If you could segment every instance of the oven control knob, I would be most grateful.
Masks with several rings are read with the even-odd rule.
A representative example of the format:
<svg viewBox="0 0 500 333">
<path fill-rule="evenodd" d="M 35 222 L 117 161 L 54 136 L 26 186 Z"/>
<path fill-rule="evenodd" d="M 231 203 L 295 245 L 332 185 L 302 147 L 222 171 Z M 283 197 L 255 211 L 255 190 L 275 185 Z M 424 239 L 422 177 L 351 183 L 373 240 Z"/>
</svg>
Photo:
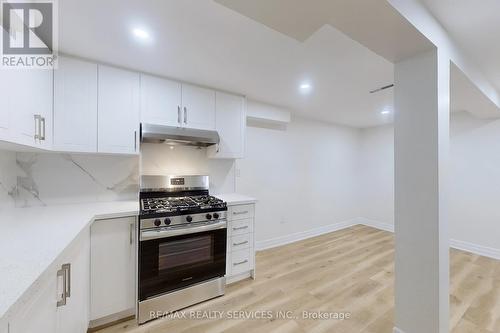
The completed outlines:
<svg viewBox="0 0 500 333">
<path fill-rule="evenodd" d="M 187 216 L 186 219 L 187 222 L 192 222 L 192 217 L 191 216 Z"/>
<path fill-rule="evenodd" d="M 161 225 L 161 220 L 160 219 L 156 219 L 154 222 L 154 225 L 158 227 L 159 226 Z"/>
<path fill-rule="evenodd" d="M 169 218 L 165 218 L 164 223 L 166 225 L 170 225 L 171 223 L 171 219 Z"/>
<path fill-rule="evenodd" d="M 212 215 L 210 214 L 206 214 L 206 219 L 211 220 L 212 219 Z"/>
<path fill-rule="evenodd" d="M 214 213 L 213 216 L 216 220 L 217 219 L 219 218 L 219 214 L 218 213 Z"/>
</svg>

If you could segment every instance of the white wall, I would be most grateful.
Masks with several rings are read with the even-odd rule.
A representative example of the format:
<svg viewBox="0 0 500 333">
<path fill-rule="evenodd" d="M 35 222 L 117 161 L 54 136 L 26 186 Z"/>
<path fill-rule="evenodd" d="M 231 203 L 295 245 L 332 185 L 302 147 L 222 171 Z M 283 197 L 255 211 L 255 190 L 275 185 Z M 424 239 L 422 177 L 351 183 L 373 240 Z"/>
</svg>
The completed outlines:
<svg viewBox="0 0 500 333">
<path fill-rule="evenodd" d="M 342 222 L 358 216 L 358 202 L 357 197 L 359 142 L 359 131 L 348 127 L 331 125 L 295 117 L 286 128 L 247 126 L 246 158 L 237 162 L 237 176 L 236 191 L 258 198 L 256 226 L 256 241 L 260 242 Z"/>
<path fill-rule="evenodd" d="M 500 120 L 484 120 L 476 118 L 464 112 L 452 113 L 450 128 L 451 144 L 450 169 L 450 213 L 449 218 L 451 239 L 500 250 L 500 180 L 500 155 L 498 147 L 500 140 Z M 392 125 L 361 130 L 361 153 L 363 186 L 361 205 L 361 216 L 370 219 L 389 224 L 394 224 L 393 203 L 393 130 Z"/>
<path fill-rule="evenodd" d="M 362 217 L 371 219 L 387 223 L 394 224 L 394 130 L 392 125 L 376 127 L 361 130 L 360 135 L 360 176 L 359 181 L 361 182 L 360 191 L 360 212 Z"/>
</svg>

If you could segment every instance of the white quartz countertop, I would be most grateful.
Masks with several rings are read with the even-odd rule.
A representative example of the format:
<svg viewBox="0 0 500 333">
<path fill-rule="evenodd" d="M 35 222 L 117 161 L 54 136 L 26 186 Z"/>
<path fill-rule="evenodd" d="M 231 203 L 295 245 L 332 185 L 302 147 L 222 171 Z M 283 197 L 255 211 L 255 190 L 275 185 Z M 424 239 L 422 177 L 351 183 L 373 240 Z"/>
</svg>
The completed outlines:
<svg viewBox="0 0 500 333">
<path fill-rule="evenodd" d="M 96 219 L 104 219 L 138 215 L 139 208 L 138 201 L 119 201 L 117 202 L 77 204 L 73 205 L 58 205 L 41 207 L 4 209 L 0 211 L 0 320 L 17 301 L 83 230 Z"/>
<path fill-rule="evenodd" d="M 224 201 L 229 205 L 252 204 L 251 203 L 257 202 L 257 199 L 244 195 L 236 193 L 228 193 L 224 194 L 215 194 L 215 198 L 216 197 Z"/>
</svg>

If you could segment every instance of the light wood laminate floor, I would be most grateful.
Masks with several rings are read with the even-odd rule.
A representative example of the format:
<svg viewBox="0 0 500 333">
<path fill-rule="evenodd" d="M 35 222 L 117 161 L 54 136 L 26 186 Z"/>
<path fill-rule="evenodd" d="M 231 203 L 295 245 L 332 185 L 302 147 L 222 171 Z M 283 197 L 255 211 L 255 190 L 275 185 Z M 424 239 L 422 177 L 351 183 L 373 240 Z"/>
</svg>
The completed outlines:
<svg viewBox="0 0 500 333">
<path fill-rule="evenodd" d="M 201 332 L 205 333 L 234 332 L 240 333 L 255 332 L 334 332 L 343 333 L 359 332 L 374 333 L 391 333 L 393 326 L 394 298 L 394 241 L 393 234 L 363 226 L 350 228 L 257 253 L 257 279 L 243 281 L 227 287 L 225 296 L 197 305 L 186 310 L 186 315 L 198 311 L 224 311 L 225 319 L 214 318 L 202 319 L 161 319 L 138 327 L 133 320 L 98 331 L 102 333 L 154 333 Z M 500 262 L 457 250 L 451 250 L 451 332 L 456 333 L 500 333 Z M 303 311 L 332 315 L 336 312 L 348 312 L 352 316 L 347 320 L 326 319 L 311 320 L 303 317 Z M 243 316 L 262 311 L 272 311 L 273 317 L 261 319 L 227 319 L 229 312 L 235 318 L 233 311 L 240 311 Z M 278 311 L 293 311 L 291 318 L 276 318 Z M 199 312 L 203 315 L 215 314 L 211 312 Z"/>
</svg>

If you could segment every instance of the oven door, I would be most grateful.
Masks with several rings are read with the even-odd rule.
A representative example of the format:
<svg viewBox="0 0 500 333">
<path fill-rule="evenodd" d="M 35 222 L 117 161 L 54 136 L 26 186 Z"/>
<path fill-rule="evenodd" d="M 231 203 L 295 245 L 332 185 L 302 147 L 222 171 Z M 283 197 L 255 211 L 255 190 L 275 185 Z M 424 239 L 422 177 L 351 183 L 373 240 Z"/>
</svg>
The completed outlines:
<svg viewBox="0 0 500 333">
<path fill-rule="evenodd" d="M 179 229 L 164 229 L 145 231 L 141 231 L 141 239 L 139 247 L 139 301 L 143 301 L 178 289 L 214 278 L 224 276 L 226 267 L 226 248 L 227 230 L 225 221 L 219 221 L 215 223 L 198 225 L 192 227 Z"/>
</svg>

